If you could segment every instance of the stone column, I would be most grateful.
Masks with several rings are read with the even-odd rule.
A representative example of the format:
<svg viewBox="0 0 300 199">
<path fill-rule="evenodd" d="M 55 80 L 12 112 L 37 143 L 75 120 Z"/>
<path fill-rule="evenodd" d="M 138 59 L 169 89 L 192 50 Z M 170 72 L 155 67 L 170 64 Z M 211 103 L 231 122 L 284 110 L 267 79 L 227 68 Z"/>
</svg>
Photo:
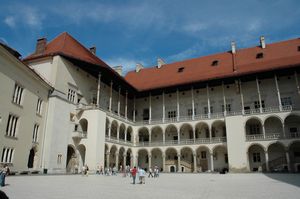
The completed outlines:
<svg viewBox="0 0 300 199">
<path fill-rule="evenodd" d="M 111 80 L 110 87 L 110 92 L 109 105 L 109 111 L 112 112 L 112 93 L 113 87 L 113 83 Z"/>
<path fill-rule="evenodd" d="M 265 155 L 266 167 L 266 171 L 269 172 L 269 160 L 268 151 L 265 151 Z"/>
<path fill-rule="evenodd" d="M 127 168 L 126 167 L 126 158 L 127 158 L 126 154 L 123 154 L 123 169 Z M 124 153 L 125 153 L 125 152 L 124 151 Z"/>
<path fill-rule="evenodd" d="M 106 167 L 109 168 L 110 164 L 109 158 L 110 154 L 110 152 L 106 152 Z"/>
<path fill-rule="evenodd" d="M 166 173 L 165 166 L 165 154 L 162 154 L 163 168 L 162 167 L 164 173 L 165 171 Z"/>
<path fill-rule="evenodd" d="M 196 173 L 197 171 L 197 164 L 196 157 L 196 153 L 193 153 L 193 160 L 194 168 L 193 172 Z"/>
<path fill-rule="evenodd" d="M 101 74 L 99 71 L 98 78 L 97 95 L 97 107 L 100 107 L 100 96 L 101 82 Z"/>
<path fill-rule="evenodd" d="M 130 158 L 130 167 L 132 168 L 134 165 L 135 167 L 134 162 L 134 157 L 131 153 Z"/>
<path fill-rule="evenodd" d="M 280 91 L 277 79 L 277 76 L 276 75 L 274 76 L 276 88 L 278 100 L 279 106 L 279 110 L 282 111 L 282 107 L 281 98 Z"/>
<path fill-rule="evenodd" d="M 125 118 L 127 121 L 127 117 L 128 113 L 127 114 L 128 108 L 128 93 L 126 90 L 126 94 L 125 98 L 126 96 L 125 101 Z"/>
<path fill-rule="evenodd" d="M 110 125 L 108 129 L 109 129 L 108 136 L 110 140 L 111 138 L 111 127 Z"/>
<path fill-rule="evenodd" d="M 118 94 L 118 114 L 120 117 L 120 100 L 121 92 L 121 88 L 119 85 Z"/>
<path fill-rule="evenodd" d="M 265 127 L 266 126 L 262 125 L 263 136 L 265 140 L 266 138 L 266 136 Z"/>
<path fill-rule="evenodd" d="M 285 153 L 287 162 L 288 170 L 289 172 L 293 171 L 291 169 L 290 161 L 290 158 L 288 150 L 287 149 Z"/>
<path fill-rule="evenodd" d="M 151 97 L 151 93 L 149 93 L 149 124 L 151 124 L 152 116 L 152 110 Z"/>
<path fill-rule="evenodd" d="M 135 158 L 135 164 L 138 168 L 139 165 L 138 164 L 138 155 L 136 155 Z"/>
<path fill-rule="evenodd" d="M 215 171 L 214 170 L 214 166 L 213 153 L 210 153 L 211 167 L 211 172 Z"/>
<path fill-rule="evenodd" d="M 243 96 L 242 87 L 241 81 L 239 78 L 239 85 L 241 100 L 242 110 L 242 114 L 245 114 L 244 110 L 245 112 L 244 107 L 244 100 Z"/>
<path fill-rule="evenodd" d="M 282 124 L 282 129 L 283 133 L 282 131 L 283 135 L 283 138 L 286 138 L 285 127 L 284 121 Z"/>
<path fill-rule="evenodd" d="M 152 154 L 148 155 L 148 172 L 149 170 L 152 166 L 151 157 L 153 156 L 151 155 Z"/>
<path fill-rule="evenodd" d="M 116 167 L 118 171 L 119 169 L 119 153 L 115 153 L 116 157 Z"/>
<path fill-rule="evenodd" d="M 117 131 L 117 139 L 119 142 L 119 138 L 120 126 L 118 126 Z"/>
<path fill-rule="evenodd" d="M 261 96 L 259 84 L 258 78 L 256 76 L 256 82 L 258 95 L 260 108 L 260 113 L 264 112 L 263 111 L 262 107 Z"/>
<path fill-rule="evenodd" d="M 178 88 L 176 92 L 177 96 L 177 121 L 179 121 L 180 117 L 180 111 L 179 98 L 179 93 Z"/>
<path fill-rule="evenodd" d="M 181 155 L 179 154 L 176 156 L 178 157 L 178 161 L 177 172 L 181 172 Z"/>
</svg>

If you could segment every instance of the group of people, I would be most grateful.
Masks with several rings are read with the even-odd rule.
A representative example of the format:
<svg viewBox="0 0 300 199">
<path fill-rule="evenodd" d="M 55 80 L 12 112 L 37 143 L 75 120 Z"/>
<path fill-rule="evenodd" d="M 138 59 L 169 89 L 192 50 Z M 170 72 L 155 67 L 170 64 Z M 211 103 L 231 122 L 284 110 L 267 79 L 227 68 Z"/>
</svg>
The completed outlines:
<svg viewBox="0 0 300 199">
<path fill-rule="evenodd" d="M 85 164 L 84 166 L 83 164 L 82 171 L 82 175 L 84 176 L 88 176 L 89 172 L 89 168 L 87 164 Z"/>
<path fill-rule="evenodd" d="M 137 174 L 139 179 L 139 184 L 145 184 L 145 181 L 146 173 L 145 169 L 141 168 L 137 168 L 135 167 L 133 168 L 132 168 L 130 172 L 133 179 L 133 184 L 136 184 L 136 180 Z M 149 171 L 148 179 L 150 176 L 155 178 L 158 177 L 159 177 L 159 170 L 157 166 L 156 165 L 154 169 L 153 170 L 150 166 Z"/>
</svg>

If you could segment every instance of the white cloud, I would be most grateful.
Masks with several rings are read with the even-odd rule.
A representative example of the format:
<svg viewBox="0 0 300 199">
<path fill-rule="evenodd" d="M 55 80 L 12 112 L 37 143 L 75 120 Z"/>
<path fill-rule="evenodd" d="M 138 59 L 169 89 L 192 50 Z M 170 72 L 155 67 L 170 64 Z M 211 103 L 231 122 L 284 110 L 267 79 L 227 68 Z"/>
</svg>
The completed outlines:
<svg viewBox="0 0 300 199">
<path fill-rule="evenodd" d="M 7 16 L 6 18 L 5 16 L 4 23 L 7 24 L 10 28 L 14 28 L 16 25 L 15 18 L 12 16 Z"/>
<path fill-rule="evenodd" d="M 124 76 L 130 71 L 135 70 L 136 64 L 139 63 L 143 65 L 146 64 L 144 63 L 146 62 L 133 59 L 119 57 L 117 58 L 111 58 L 106 60 L 106 64 L 107 62 L 109 66 L 113 67 L 118 66 L 122 66 L 123 68 L 123 76 Z"/>
</svg>

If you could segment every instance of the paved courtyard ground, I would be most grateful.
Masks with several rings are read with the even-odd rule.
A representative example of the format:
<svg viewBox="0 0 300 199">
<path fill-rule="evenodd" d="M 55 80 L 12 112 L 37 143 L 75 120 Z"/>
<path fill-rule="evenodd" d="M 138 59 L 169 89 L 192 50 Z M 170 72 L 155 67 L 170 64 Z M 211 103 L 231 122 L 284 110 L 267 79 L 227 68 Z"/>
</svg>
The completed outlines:
<svg viewBox="0 0 300 199">
<path fill-rule="evenodd" d="M 10 176 L 6 179 L 7 187 L 0 188 L 12 199 L 93 199 L 133 199 L 137 198 L 154 199 L 177 199 L 181 198 L 194 199 L 212 199 L 225 198 L 232 199 L 257 198 L 261 199 L 288 198 L 300 198 L 300 174 L 227 174 L 223 175 L 219 174 L 162 174 L 158 179 L 146 178 L 146 185 L 132 185 L 130 177 L 124 178 L 120 176 L 107 176 L 91 175 L 87 177 L 83 177 L 79 175 L 56 175 L 34 176 Z"/>
</svg>

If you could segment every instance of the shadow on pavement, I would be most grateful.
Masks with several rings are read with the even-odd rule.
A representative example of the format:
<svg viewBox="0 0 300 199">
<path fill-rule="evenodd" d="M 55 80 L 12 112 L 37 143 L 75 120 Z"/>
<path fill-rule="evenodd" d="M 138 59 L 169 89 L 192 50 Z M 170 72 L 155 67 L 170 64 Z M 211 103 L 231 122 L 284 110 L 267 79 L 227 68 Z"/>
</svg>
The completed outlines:
<svg viewBox="0 0 300 199">
<path fill-rule="evenodd" d="M 295 186 L 300 187 L 300 175 L 299 173 L 295 174 L 297 173 L 264 173 L 265 176 L 266 174 L 266 176 L 275 180 L 276 180 L 290 184 Z"/>
</svg>

